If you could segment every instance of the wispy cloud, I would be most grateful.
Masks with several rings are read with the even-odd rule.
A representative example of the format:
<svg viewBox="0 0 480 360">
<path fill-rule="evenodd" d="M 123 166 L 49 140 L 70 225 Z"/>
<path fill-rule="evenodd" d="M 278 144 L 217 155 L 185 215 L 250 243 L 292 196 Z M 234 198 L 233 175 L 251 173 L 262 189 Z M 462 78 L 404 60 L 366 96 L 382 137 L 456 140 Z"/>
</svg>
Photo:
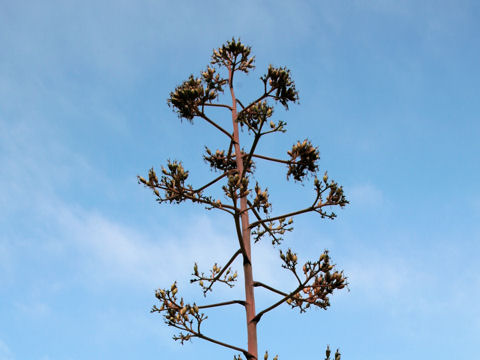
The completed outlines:
<svg viewBox="0 0 480 360">
<path fill-rule="evenodd" d="M 7 344 L 0 339 L 0 360 L 13 360 L 14 358 L 12 353 Z"/>
<path fill-rule="evenodd" d="M 357 184 L 349 187 L 348 192 L 348 198 L 351 202 L 353 206 L 361 208 L 364 207 L 377 207 L 383 205 L 384 201 L 384 197 L 383 193 L 379 188 L 372 184 Z"/>
</svg>

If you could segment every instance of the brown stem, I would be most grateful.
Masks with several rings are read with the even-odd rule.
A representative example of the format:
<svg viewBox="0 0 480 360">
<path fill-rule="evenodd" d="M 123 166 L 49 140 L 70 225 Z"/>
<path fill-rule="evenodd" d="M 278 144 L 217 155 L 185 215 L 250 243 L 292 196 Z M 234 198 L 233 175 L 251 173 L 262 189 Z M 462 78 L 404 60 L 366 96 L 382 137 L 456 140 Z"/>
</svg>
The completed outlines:
<svg viewBox="0 0 480 360">
<path fill-rule="evenodd" d="M 253 280 L 253 275 L 251 259 L 251 249 L 250 234 L 249 217 L 248 212 L 244 211 L 247 207 L 247 197 L 245 195 L 240 198 L 240 204 L 242 233 L 241 234 L 244 251 L 243 255 L 244 259 L 243 263 L 245 288 L 246 306 L 247 335 L 248 341 L 248 352 L 251 356 L 251 358 L 257 360 L 258 356 L 257 333 L 256 322 L 252 321 L 255 317 L 255 304 Z M 231 63 L 228 67 L 229 75 L 229 83 L 232 101 L 232 116 L 234 144 L 236 165 L 238 173 L 244 175 L 243 162 L 239 138 L 239 128 L 237 120 L 237 103 L 233 86 L 233 79 L 234 69 Z"/>
</svg>

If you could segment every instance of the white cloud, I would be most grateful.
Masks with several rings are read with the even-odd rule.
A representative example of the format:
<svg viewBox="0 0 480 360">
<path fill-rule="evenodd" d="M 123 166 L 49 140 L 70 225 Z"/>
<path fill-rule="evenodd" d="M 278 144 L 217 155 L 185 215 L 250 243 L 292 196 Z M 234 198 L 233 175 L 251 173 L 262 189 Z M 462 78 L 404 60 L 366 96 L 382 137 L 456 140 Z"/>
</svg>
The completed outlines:
<svg viewBox="0 0 480 360">
<path fill-rule="evenodd" d="M 0 339 L 0 360 L 13 360 L 14 358 L 12 353 L 8 346 Z"/>
<path fill-rule="evenodd" d="M 234 243 L 231 236 L 226 236 L 217 230 L 210 220 L 206 217 L 201 217 L 190 219 L 183 219 L 189 226 L 181 230 L 170 227 L 161 229 L 157 228 L 145 231 L 118 223 L 97 212 L 89 212 L 81 209 L 75 210 L 65 206 L 59 211 L 58 205 L 55 210 L 58 224 L 61 230 L 62 241 L 67 241 L 82 253 L 82 261 L 89 280 L 95 283 L 111 280 L 141 284 L 168 285 L 176 279 L 181 280 L 187 278 L 191 272 L 195 261 L 205 270 L 215 262 L 221 263 L 227 260 L 234 251 Z"/>
<path fill-rule="evenodd" d="M 360 184 L 352 186 L 348 190 L 348 199 L 352 204 L 352 206 L 359 207 L 376 207 L 381 206 L 384 202 L 384 197 L 383 192 L 372 184 Z"/>
</svg>

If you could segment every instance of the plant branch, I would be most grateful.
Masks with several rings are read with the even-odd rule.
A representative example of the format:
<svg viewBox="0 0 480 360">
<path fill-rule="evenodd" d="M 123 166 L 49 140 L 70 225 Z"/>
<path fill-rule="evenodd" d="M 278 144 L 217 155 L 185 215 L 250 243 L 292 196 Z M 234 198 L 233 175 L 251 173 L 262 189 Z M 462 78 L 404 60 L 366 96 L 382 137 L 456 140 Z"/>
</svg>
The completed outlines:
<svg viewBox="0 0 480 360">
<path fill-rule="evenodd" d="M 215 179 L 198 189 L 194 190 L 195 193 L 199 192 L 214 184 L 216 182 L 220 180 L 224 177 L 232 173 L 234 171 L 230 170 L 228 171 L 227 171 Z"/>
<path fill-rule="evenodd" d="M 227 263 L 218 274 L 210 283 L 210 284 L 207 289 L 205 289 L 204 293 L 205 293 L 210 290 L 213 285 L 213 283 L 217 281 L 223 274 L 233 262 L 235 259 L 242 251 L 240 248 L 239 250 L 237 250 Z"/>
<path fill-rule="evenodd" d="M 250 261 L 249 257 L 247 255 L 245 247 L 243 243 L 242 232 L 239 220 L 238 215 L 234 215 L 235 225 L 238 238 L 240 246 L 241 251 L 245 261 L 246 258 L 248 262 L 249 261 Z M 236 209 L 237 211 L 239 210 L 237 209 Z"/>
<path fill-rule="evenodd" d="M 167 190 L 167 189 L 175 192 L 176 194 L 184 196 L 185 198 L 190 200 L 193 202 L 198 202 L 200 203 L 209 205 L 213 207 L 224 211 L 227 212 L 233 216 L 235 214 L 231 211 L 227 210 L 228 209 L 236 210 L 235 208 L 229 205 L 222 204 L 222 206 L 215 206 L 215 204 L 210 201 L 205 200 L 201 198 L 196 198 L 190 195 L 183 193 L 181 193 L 175 189 L 176 190 L 168 189 L 167 187 L 159 186 L 161 185 L 156 185 L 155 187 L 162 190 Z M 163 198 L 159 197 L 160 200 L 167 201 L 173 198 L 172 196 L 170 197 Z"/>
<path fill-rule="evenodd" d="M 241 175 L 241 178 L 243 178 L 247 170 L 248 166 L 258 142 L 262 135 L 260 134 L 262 127 L 264 123 L 264 120 L 262 119 L 259 125 L 258 132 L 255 133 L 255 137 L 248 155 L 246 161 L 247 166 L 245 166 Z"/>
<path fill-rule="evenodd" d="M 284 298 L 283 298 L 267 308 L 258 313 L 252 320 L 252 321 L 256 321 L 258 323 L 263 315 L 268 312 L 279 306 L 289 298 L 291 298 L 296 294 L 302 290 L 302 289 L 305 285 L 310 279 L 309 277 L 308 280 L 303 283 L 297 287 L 294 291 L 289 294 L 285 294 Z"/>
<path fill-rule="evenodd" d="M 206 305 L 198 306 L 199 309 L 202 309 L 216 307 L 229 305 L 234 304 L 240 304 L 244 306 L 245 306 L 246 302 L 242 300 L 233 300 L 231 301 L 223 302 L 219 303 Z"/>
<path fill-rule="evenodd" d="M 242 111 L 245 107 L 244 106 L 239 99 L 236 99 L 236 102 L 242 107 Z"/>
<path fill-rule="evenodd" d="M 247 359 L 254 359 L 256 358 L 252 355 L 246 350 L 236 346 L 232 345 L 213 339 L 202 334 L 198 333 L 197 336 L 198 337 L 221 346 L 229 348 L 237 351 L 242 352 Z"/>
<path fill-rule="evenodd" d="M 287 164 L 287 165 L 291 163 L 291 161 L 278 159 L 257 154 L 252 154 L 252 157 L 260 158 L 262 159 L 271 161 L 280 163 Z"/>
<path fill-rule="evenodd" d="M 221 107 L 229 109 L 231 111 L 232 111 L 232 107 L 228 105 L 224 104 L 207 103 L 203 104 L 205 106 L 217 107 Z"/>
<path fill-rule="evenodd" d="M 255 216 L 260 222 L 260 223 L 262 226 L 277 243 L 279 242 L 275 235 L 273 233 L 268 227 L 262 219 L 260 215 L 255 208 L 254 208 L 252 203 L 248 200 L 247 201 L 247 202 L 251 208 L 252 211 Z"/>
<path fill-rule="evenodd" d="M 269 97 L 271 92 L 273 92 L 274 89 L 271 89 L 267 92 L 265 87 L 265 91 L 263 95 L 262 95 L 258 98 L 252 102 L 246 107 L 242 109 L 242 112 L 247 110 L 253 106 L 257 103 L 266 98 Z"/>
<path fill-rule="evenodd" d="M 199 116 L 215 127 L 219 130 L 225 134 L 232 140 L 233 140 L 233 136 L 226 130 L 224 129 L 216 123 L 207 117 L 204 112 L 199 112 Z"/>
<path fill-rule="evenodd" d="M 304 213 L 312 211 L 315 211 L 326 206 L 336 205 L 334 204 L 336 203 L 327 202 L 317 206 L 311 206 L 304 209 L 289 213 L 278 216 L 271 218 L 260 220 L 250 224 L 250 228 L 253 228 L 258 225 L 267 221 L 273 221 L 278 220 L 284 218 L 290 217 Z"/>
<path fill-rule="evenodd" d="M 260 225 L 258 224 L 264 223 L 268 221 L 273 221 L 293 216 L 312 211 L 314 211 L 317 209 L 314 207 L 309 207 L 304 209 L 289 213 L 271 218 L 260 220 L 262 221 L 257 221 L 251 224 L 250 223 L 250 228 L 255 228 L 253 227 Z"/>
<path fill-rule="evenodd" d="M 263 287 L 275 293 L 279 294 L 283 296 L 289 296 L 288 294 L 267 285 L 263 283 L 256 281 L 255 283 L 254 281 L 254 286 L 257 287 Z"/>
</svg>

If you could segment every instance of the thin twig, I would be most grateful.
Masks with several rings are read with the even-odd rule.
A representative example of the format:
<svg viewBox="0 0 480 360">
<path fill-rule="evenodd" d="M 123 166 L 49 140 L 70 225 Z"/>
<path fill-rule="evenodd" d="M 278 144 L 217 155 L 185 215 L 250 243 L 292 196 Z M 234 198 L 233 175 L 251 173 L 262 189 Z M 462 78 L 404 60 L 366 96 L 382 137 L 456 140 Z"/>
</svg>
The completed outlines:
<svg viewBox="0 0 480 360">
<path fill-rule="evenodd" d="M 223 274 L 226 270 L 233 262 L 238 255 L 242 252 L 240 248 L 239 250 L 237 250 L 227 263 L 222 269 L 216 277 L 211 281 L 209 286 L 208 287 L 204 292 L 205 293 L 209 290 L 210 290 L 213 285 L 213 283 L 217 281 Z"/>
</svg>

